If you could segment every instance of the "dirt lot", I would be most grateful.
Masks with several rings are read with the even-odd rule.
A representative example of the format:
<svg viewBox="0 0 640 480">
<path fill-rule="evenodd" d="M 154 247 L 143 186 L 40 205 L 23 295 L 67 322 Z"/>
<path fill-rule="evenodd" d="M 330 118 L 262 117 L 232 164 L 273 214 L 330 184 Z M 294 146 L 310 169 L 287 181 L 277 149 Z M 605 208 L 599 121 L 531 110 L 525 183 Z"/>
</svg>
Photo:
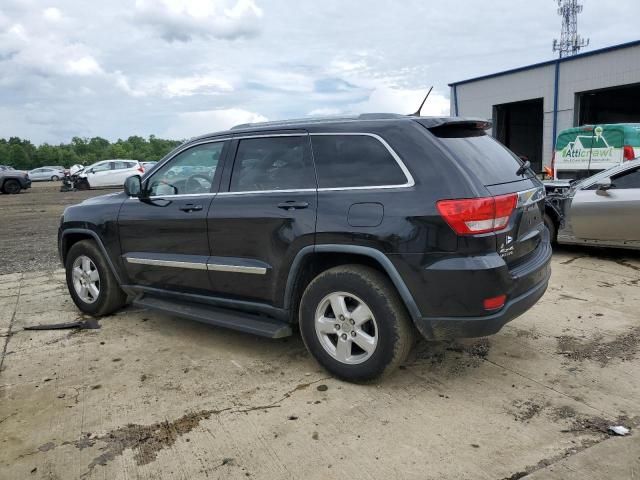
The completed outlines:
<svg viewBox="0 0 640 480">
<path fill-rule="evenodd" d="M 477 479 L 534 479 L 640 478 L 640 318 L 640 255 L 622 252 L 606 254 L 589 250 L 562 250 L 554 255 L 551 289 L 537 306 L 493 337 L 451 343 L 419 343 L 410 361 L 395 374 L 374 385 L 353 385 L 330 378 L 307 354 L 298 335 L 284 340 L 268 340 L 132 308 L 101 320 L 101 329 L 80 331 L 24 331 L 24 326 L 81 319 L 69 298 L 55 255 L 55 234 L 62 205 L 81 199 L 81 194 L 61 194 L 39 186 L 26 195 L 0 197 L 2 251 L 3 271 L 18 270 L 0 277 L 0 478 L 154 478 L 187 479 L 201 478 L 316 479 L 338 478 Z M 632 427 L 631 437 L 611 437 L 606 429 L 615 423 Z M 8 211 L 25 208 L 26 214 L 10 213 L 23 228 L 7 232 Z"/>
<path fill-rule="evenodd" d="M 0 195 L 0 270 L 0 274 L 42 270 L 60 267 L 57 250 L 57 231 L 61 215 L 65 207 L 80 202 L 84 199 L 110 192 L 108 190 L 96 191 L 60 192 L 61 182 L 33 182 L 32 188 L 17 195 Z"/>
</svg>

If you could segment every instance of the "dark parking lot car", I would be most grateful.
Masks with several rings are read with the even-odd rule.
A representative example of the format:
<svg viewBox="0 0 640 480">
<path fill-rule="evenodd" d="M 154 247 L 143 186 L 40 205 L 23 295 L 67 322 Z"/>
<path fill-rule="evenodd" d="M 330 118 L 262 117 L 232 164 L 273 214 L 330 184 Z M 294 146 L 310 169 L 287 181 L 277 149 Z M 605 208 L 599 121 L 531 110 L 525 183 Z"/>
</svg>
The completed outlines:
<svg viewBox="0 0 640 480">
<path fill-rule="evenodd" d="M 0 165 L 0 192 L 8 194 L 15 194 L 20 193 L 21 190 L 31 188 L 31 181 L 26 171 L 16 170 L 13 167 Z"/>
<path fill-rule="evenodd" d="M 70 293 L 79 310 L 92 315 L 107 315 L 131 301 L 140 306 L 273 338 L 290 335 L 297 325 L 307 347 L 320 364 L 336 376 L 355 381 L 374 378 L 393 369 L 407 357 L 416 331 L 430 340 L 490 335 L 534 305 L 546 290 L 550 274 L 551 251 L 547 229 L 543 225 L 544 187 L 516 156 L 484 132 L 490 124 L 473 119 L 414 117 L 386 114 L 370 114 L 338 119 L 315 119 L 238 126 L 229 131 L 195 138 L 172 151 L 149 174 L 127 178 L 125 192 L 98 197 L 65 209 L 57 239 Z"/>
</svg>

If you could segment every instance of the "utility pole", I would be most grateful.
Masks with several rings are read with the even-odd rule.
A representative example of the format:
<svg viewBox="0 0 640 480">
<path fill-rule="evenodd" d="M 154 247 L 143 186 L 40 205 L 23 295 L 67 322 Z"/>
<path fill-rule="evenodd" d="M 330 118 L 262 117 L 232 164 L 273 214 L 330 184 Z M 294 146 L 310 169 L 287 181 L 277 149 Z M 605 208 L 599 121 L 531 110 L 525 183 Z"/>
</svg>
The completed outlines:
<svg viewBox="0 0 640 480">
<path fill-rule="evenodd" d="M 558 13 L 562 18 L 562 27 L 560 40 L 554 39 L 553 44 L 553 52 L 558 51 L 560 58 L 572 55 L 577 54 L 581 48 L 588 46 L 590 39 L 584 39 L 579 36 L 577 32 L 577 15 L 582 12 L 583 6 L 576 0 L 557 0 L 558 6 Z"/>
</svg>

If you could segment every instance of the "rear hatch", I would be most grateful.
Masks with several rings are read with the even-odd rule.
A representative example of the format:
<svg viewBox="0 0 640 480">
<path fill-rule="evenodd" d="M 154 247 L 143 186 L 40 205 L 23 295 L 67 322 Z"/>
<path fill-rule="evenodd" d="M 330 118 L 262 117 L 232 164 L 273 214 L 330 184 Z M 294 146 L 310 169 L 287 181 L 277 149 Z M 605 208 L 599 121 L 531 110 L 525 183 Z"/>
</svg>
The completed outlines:
<svg viewBox="0 0 640 480">
<path fill-rule="evenodd" d="M 484 122 L 457 120 L 453 122 L 428 127 L 429 131 L 438 138 L 440 144 L 471 178 L 477 178 L 486 189 L 488 195 L 484 199 L 494 199 L 496 212 L 493 229 L 478 221 L 467 223 L 472 226 L 480 225 L 479 231 L 456 232 L 465 235 L 495 235 L 495 249 L 511 268 L 526 261 L 543 239 L 544 229 L 543 219 L 545 190 L 542 184 L 531 169 L 523 168 L 523 162 L 513 152 L 484 132 L 488 125 Z"/>
</svg>

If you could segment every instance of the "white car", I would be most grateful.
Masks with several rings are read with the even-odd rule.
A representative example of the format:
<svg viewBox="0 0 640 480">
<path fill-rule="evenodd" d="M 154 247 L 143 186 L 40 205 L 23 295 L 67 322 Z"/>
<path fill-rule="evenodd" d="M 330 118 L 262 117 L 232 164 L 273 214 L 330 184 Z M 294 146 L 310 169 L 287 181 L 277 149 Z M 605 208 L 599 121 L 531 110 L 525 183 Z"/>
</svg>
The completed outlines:
<svg viewBox="0 0 640 480">
<path fill-rule="evenodd" d="M 60 168 L 56 167 L 41 167 L 29 171 L 28 173 L 31 180 L 34 181 L 58 181 L 64 177 L 64 170 Z"/>
<path fill-rule="evenodd" d="M 107 160 L 101 161 L 87 167 L 78 174 L 79 178 L 86 180 L 87 184 L 84 188 L 111 187 L 115 186 L 122 187 L 125 181 L 129 176 L 136 175 L 142 175 L 145 171 L 143 166 L 137 160 Z"/>
</svg>

